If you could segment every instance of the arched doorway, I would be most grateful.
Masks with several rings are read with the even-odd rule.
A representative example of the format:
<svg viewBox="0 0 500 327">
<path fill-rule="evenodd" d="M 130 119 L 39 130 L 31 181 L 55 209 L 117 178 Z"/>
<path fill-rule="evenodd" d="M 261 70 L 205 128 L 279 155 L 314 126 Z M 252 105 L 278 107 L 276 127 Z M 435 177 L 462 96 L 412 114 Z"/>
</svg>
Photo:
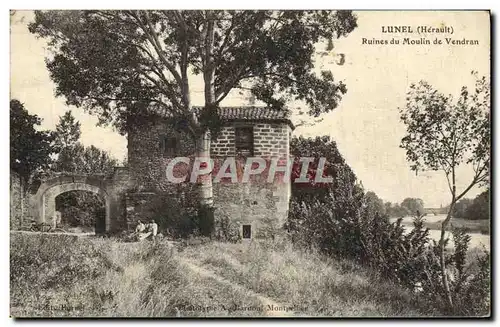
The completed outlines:
<svg viewBox="0 0 500 327">
<path fill-rule="evenodd" d="M 76 233 L 90 233 L 101 234 L 105 233 L 106 202 L 104 197 L 94 192 L 78 190 L 63 192 L 55 197 L 55 212 L 57 219 L 57 227 L 62 228 L 64 231 Z"/>
<path fill-rule="evenodd" d="M 64 193 L 72 191 L 85 191 L 95 193 L 103 198 L 105 205 L 104 231 L 108 232 L 110 229 L 110 216 L 111 206 L 109 193 L 104 182 L 97 178 L 77 176 L 60 176 L 46 181 L 40 186 L 34 200 L 34 215 L 37 219 L 38 223 L 45 223 L 54 225 L 57 220 L 56 213 L 56 197 Z"/>
</svg>

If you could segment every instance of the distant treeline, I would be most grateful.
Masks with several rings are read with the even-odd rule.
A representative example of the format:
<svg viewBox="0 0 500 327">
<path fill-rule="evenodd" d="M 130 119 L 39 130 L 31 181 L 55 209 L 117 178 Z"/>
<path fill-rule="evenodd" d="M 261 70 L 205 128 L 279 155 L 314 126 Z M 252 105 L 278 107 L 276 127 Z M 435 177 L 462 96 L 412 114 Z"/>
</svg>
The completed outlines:
<svg viewBox="0 0 500 327">
<path fill-rule="evenodd" d="M 458 201 L 454 208 L 453 213 L 453 217 L 458 218 L 462 218 L 471 220 L 475 220 L 490 219 L 490 212 L 489 189 L 477 195 L 474 199 L 465 198 Z"/>
<path fill-rule="evenodd" d="M 467 198 L 461 199 L 455 206 L 452 214 L 454 218 L 460 218 L 472 220 L 478 220 L 489 219 L 490 217 L 489 189 L 477 195 L 474 199 Z M 425 213 L 437 215 L 442 214 L 448 214 L 449 204 L 448 206 L 439 208 L 424 208 Z"/>
<path fill-rule="evenodd" d="M 466 198 L 459 200 L 455 206 L 452 214 L 454 218 L 460 218 L 472 220 L 490 219 L 489 189 L 476 196 L 477 197 L 473 199 Z M 428 215 L 442 215 L 448 213 L 449 205 L 444 207 L 436 208 L 424 208 L 423 200 L 416 198 L 407 198 L 400 204 L 396 203 L 386 202 L 384 205 L 385 209 L 381 210 L 379 205 L 379 212 L 387 214 L 390 217 L 402 217 L 414 215 L 417 211 L 425 213 Z"/>
<path fill-rule="evenodd" d="M 390 217 L 403 217 L 411 215 L 415 215 L 418 213 L 420 214 L 426 212 L 424 208 L 424 203 L 422 199 L 416 198 L 405 198 L 400 204 L 396 203 L 387 202 L 384 204 L 385 208 L 385 213 Z"/>
</svg>

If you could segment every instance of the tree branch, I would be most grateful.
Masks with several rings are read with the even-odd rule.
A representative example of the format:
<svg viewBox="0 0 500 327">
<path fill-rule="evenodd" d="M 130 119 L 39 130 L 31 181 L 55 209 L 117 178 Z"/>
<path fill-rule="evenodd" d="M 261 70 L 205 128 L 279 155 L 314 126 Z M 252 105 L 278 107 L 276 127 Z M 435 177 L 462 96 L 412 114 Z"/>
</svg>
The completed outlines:
<svg viewBox="0 0 500 327">
<path fill-rule="evenodd" d="M 181 77 L 175 68 L 169 61 L 166 57 L 155 30 L 147 11 L 144 11 L 145 17 L 148 27 L 146 27 L 139 17 L 139 15 L 132 12 L 130 12 L 131 17 L 135 19 L 141 29 L 145 34 L 145 35 L 154 48 L 162 62 L 172 75 L 180 87 L 182 83 Z"/>
<path fill-rule="evenodd" d="M 205 105 L 212 104 L 216 101 L 215 97 L 214 82 L 215 70 L 213 54 L 214 43 L 215 23 L 213 18 L 211 12 L 207 12 L 206 19 L 205 39 L 204 48 L 205 50 L 203 62 L 204 62 L 204 71 L 205 93 Z"/>
<path fill-rule="evenodd" d="M 187 71 L 188 65 L 188 28 L 184 19 L 178 11 L 174 11 L 174 15 L 181 28 L 183 35 L 183 40 L 181 48 L 181 60 L 180 64 L 182 85 L 181 83 L 183 100 L 185 108 L 190 108 L 191 104 L 190 96 L 189 83 Z M 164 14 L 167 15 L 167 13 Z"/>
<path fill-rule="evenodd" d="M 158 88 L 159 92 L 163 93 L 173 104 L 178 110 L 175 111 L 180 112 L 181 112 L 180 109 L 181 107 L 177 99 L 178 96 L 174 93 L 168 91 L 163 88 L 161 84 L 155 79 L 150 76 L 149 75 L 145 70 L 139 67 L 138 68 L 138 69 L 142 76 L 149 80 L 150 81 Z M 158 76 L 158 73 L 154 70 L 149 70 L 153 73 Z"/>
<path fill-rule="evenodd" d="M 231 22 L 229 27 L 226 31 L 224 39 L 219 49 L 218 53 L 218 57 L 219 59 L 222 58 L 225 52 L 225 50 L 224 50 L 228 43 L 230 36 L 230 35 L 234 28 L 235 27 L 234 22 L 234 14 L 231 18 Z"/>
</svg>

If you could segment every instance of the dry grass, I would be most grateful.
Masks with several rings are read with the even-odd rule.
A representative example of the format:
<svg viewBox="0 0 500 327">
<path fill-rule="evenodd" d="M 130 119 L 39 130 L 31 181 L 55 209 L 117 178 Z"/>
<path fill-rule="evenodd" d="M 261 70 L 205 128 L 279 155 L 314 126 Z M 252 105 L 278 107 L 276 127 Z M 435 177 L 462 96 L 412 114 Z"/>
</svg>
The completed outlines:
<svg viewBox="0 0 500 327">
<path fill-rule="evenodd" d="M 41 235 L 11 234 L 11 315 L 15 317 L 153 317 L 190 316 L 222 316 L 233 315 L 236 308 L 256 307 L 259 302 L 243 292 L 208 281 L 184 268 L 180 265 L 173 249 L 163 242 L 153 245 L 149 243 L 120 243 L 107 239 L 87 239 L 61 235 Z M 237 311 L 236 315 L 260 315 L 260 312 Z"/>
<path fill-rule="evenodd" d="M 342 316 L 346 317 L 409 316 L 437 315 L 432 309 L 415 299 L 415 295 L 407 292 L 390 283 L 377 278 L 362 268 L 348 261 L 336 261 L 328 260 L 316 253 L 293 249 L 290 244 L 252 243 L 233 244 L 213 243 L 188 248 L 179 254 L 196 261 L 226 278 L 294 308 L 297 314 L 307 316 Z"/>
<path fill-rule="evenodd" d="M 15 317 L 154 317 L 191 316 L 263 316 L 262 305 L 255 293 L 292 308 L 296 315 L 309 316 L 345 316 L 349 317 L 376 316 L 418 316 L 435 314 L 429 308 L 425 308 L 415 300 L 413 295 L 403 291 L 392 284 L 376 278 L 352 262 L 328 260 L 316 253 L 293 249 L 290 244 L 262 243 L 257 242 L 237 244 L 213 243 L 191 245 L 178 252 L 166 243 L 121 243 L 111 239 L 81 238 L 65 235 L 50 235 L 11 233 L 11 315 Z M 241 287 L 232 286 L 228 283 L 221 283 L 195 272 L 184 264 L 188 260 Z"/>
</svg>

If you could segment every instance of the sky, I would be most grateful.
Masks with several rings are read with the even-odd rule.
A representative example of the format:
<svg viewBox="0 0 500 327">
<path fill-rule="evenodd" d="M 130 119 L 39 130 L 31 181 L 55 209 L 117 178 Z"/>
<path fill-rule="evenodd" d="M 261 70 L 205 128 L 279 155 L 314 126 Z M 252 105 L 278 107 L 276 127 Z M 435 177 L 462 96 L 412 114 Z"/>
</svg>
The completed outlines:
<svg viewBox="0 0 500 327">
<path fill-rule="evenodd" d="M 490 78 L 490 32 L 489 17 L 486 12 L 439 12 L 361 11 L 356 13 L 358 20 L 358 27 L 346 37 L 334 41 L 334 49 L 318 61 L 318 69 L 332 71 L 336 80 L 341 80 L 347 85 L 348 91 L 337 108 L 331 112 L 322 116 L 322 121 L 310 126 L 298 127 L 293 134 L 306 136 L 329 135 L 337 142 L 338 148 L 365 188 L 374 192 L 385 201 L 400 203 L 406 197 L 422 198 L 426 207 L 437 207 L 449 204 L 450 196 L 445 177 L 442 172 L 412 172 L 405 157 L 405 151 L 398 146 L 405 133 L 405 125 L 400 121 L 398 108 L 404 107 L 406 92 L 410 84 L 425 80 L 445 94 L 458 94 L 462 85 L 472 85 L 474 81 L 470 73 L 473 69 Z M 45 58 L 48 54 L 45 41 L 29 33 L 27 25 L 33 18 L 33 13 L 28 11 L 18 11 L 11 21 L 11 68 L 10 77 L 11 97 L 20 100 L 30 112 L 43 118 L 42 129 L 54 129 L 60 116 L 69 108 L 82 126 L 81 142 L 85 145 L 94 145 L 109 152 L 120 160 L 126 156 L 126 139 L 110 127 L 96 127 L 97 118 L 86 113 L 81 109 L 67 106 L 62 98 L 55 98 L 54 85 L 45 66 Z M 382 26 L 410 25 L 415 30 L 418 26 L 453 27 L 453 34 L 382 34 Z M 445 43 L 441 45 L 374 45 L 362 44 L 362 40 L 383 39 L 391 40 L 392 36 L 400 41 L 407 36 L 417 40 L 423 37 L 432 41 L 437 37 Z M 193 103 L 197 105 L 203 105 L 203 87 L 199 79 L 194 78 L 191 86 Z M 459 191 L 465 188 L 472 177 L 472 170 L 467 166 L 459 171 L 457 186 Z M 479 45 L 446 45 L 445 37 L 478 40 Z M 221 105 L 245 105 L 249 102 L 235 91 Z M 466 197 L 473 197 L 482 191 L 474 187 Z M 339 54 L 344 54 L 345 62 L 341 65 L 337 64 Z"/>
</svg>

